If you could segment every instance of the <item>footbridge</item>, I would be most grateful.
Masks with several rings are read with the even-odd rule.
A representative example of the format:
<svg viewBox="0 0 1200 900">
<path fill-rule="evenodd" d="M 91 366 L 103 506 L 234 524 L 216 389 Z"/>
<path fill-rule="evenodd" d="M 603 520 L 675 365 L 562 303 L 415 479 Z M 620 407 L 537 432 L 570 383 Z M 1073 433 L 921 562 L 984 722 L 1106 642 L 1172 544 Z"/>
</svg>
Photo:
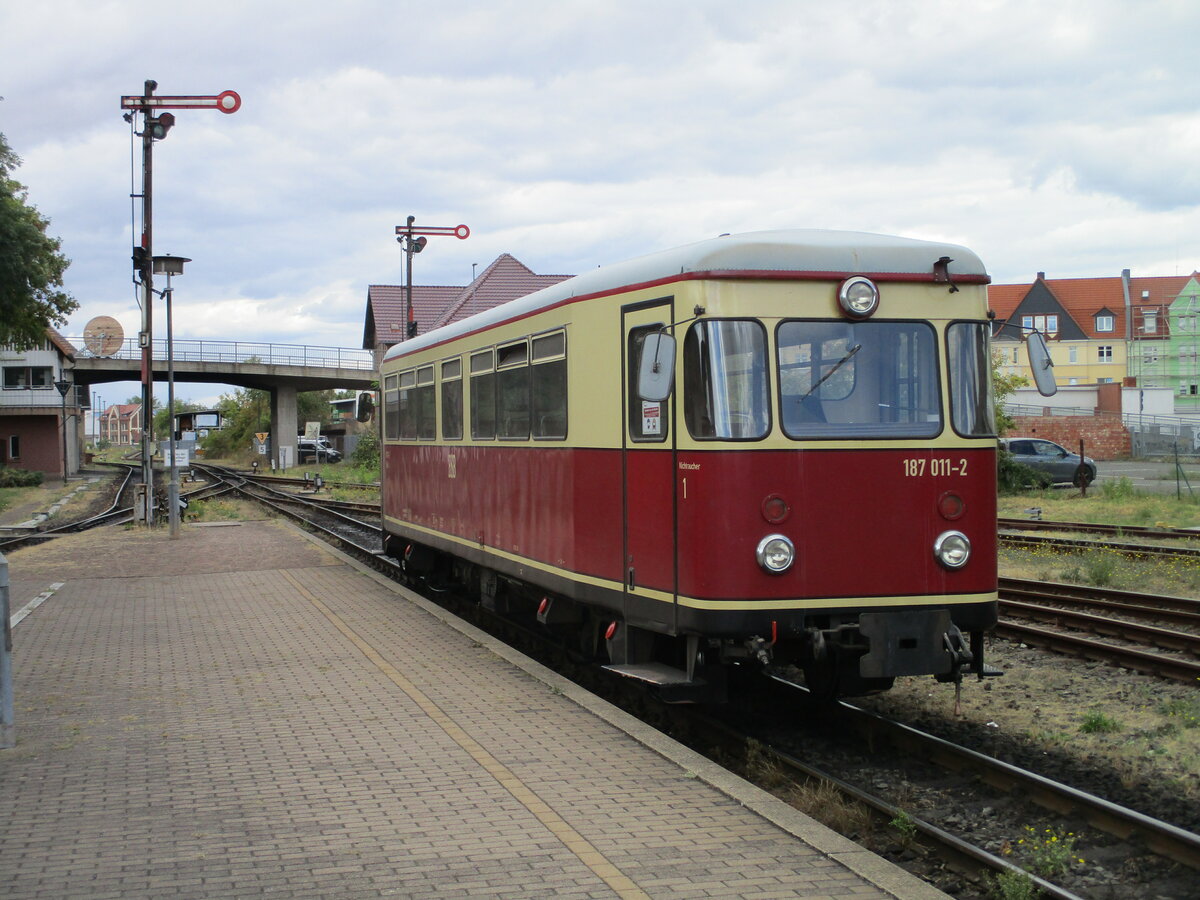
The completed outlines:
<svg viewBox="0 0 1200 900">
<path fill-rule="evenodd" d="M 278 448 L 293 447 L 299 430 L 296 396 L 299 392 L 331 389 L 368 390 L 375 378 L 375 355 L 369 350 L 287 344 L 172 339 L 174 379 L 177 383 L 218 383 L 268 391 L 271 399 L 271 446 Z M 96 356 L 83 348 L 76 353 L 73 372 L 76 383 L 83 385 L 142 380 L 142 351 L 135 340 L 125 340 L 119 348 L 105 356 Z M 153 341 L 152 363 L 156 397 L 165 397 L 168 374 L 167 340 Z M 77 349 L 86 347 L 84 338 L 68 338 Z"/>
</svg>

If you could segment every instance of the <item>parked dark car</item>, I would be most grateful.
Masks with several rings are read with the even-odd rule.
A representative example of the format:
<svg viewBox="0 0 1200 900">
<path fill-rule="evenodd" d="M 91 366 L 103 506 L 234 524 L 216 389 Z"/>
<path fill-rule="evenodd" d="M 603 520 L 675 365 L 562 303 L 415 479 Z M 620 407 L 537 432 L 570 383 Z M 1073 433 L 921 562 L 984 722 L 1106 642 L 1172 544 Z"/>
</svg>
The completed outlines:
<svg viewBox="0 0 1200 900">
<path fill-rule="evenodd" d="M 326 438 L 322 437 L 315 441 L 303 438 L 298 438 L 297 451 L 297 458 L 299 463 L 312 462 L 323 462 L 336 463 L 342 460 L 342 453 L 332 446 Z"/>
<path fill-rule="evenodd" d="M 1090 458 L 1080 456 L 1049 440 L 1034 438 L 1007 438 L 1000 441 L 1001 445 L 1011 453 L 1015 462 L 1028 467 L 1038 474 L 1042 485 L 1065 483 L 1081 486 L 1090 484 L 1096 479 L 1097 469 L 1095 462 Z"/>
</svg>

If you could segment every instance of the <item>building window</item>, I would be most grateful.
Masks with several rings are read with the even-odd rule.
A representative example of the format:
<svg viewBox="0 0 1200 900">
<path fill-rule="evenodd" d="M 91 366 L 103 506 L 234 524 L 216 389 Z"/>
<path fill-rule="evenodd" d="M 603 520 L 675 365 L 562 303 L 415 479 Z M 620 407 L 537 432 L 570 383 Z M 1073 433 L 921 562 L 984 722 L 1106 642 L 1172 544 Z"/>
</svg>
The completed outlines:
<svg viewBox="0 0 1200 900">
<path fill-rule="evenodd" d="M 1068 384 L 1071 385 L 1077 385 L 1078 383 L 1078 378 L 1072 377 L 1068 379 Z"/>
<path fill-rule="evenodd" d="M 1103 384 L 1112 383 L 1114 379 L 1110 377 L 1102 377 L 1097 379 L 1097 384 Z"/>
<path fill-rule="evenodd" d="M 1030 315 L 1022 316 L 1022 329 L 1026 331 L 1030 331 L 1034 329 L 1034 317 Z"/>
<path fill-rule="evenodd" d="M 1110 345 L 1102 345 L 1098 347 L 1098 362 L 1103 363 L 1111 363 L 1113 360 L 1113 347 Z"/>
<path fill-rule="evenodd" d="M 1020 365 L 1019 355 L 1020 351 L 1020 347 L 1014 347 L 1012 351 L 1012 361 L 1013 365 Z"/>
<path fill-rule="evenodd" d="M 8 439 L 8 458 L 11 460 L 20 458 L 20 439 L 19 435 L 11 435 Z"/>
<path fill-rule="evenodd" d="M 1099 314 L 1095 316 L 1095 328 L 1096 332 L 1110 332 L 1114 331 L 1115 325 L 1115 319 L 1113 315 L 1109 314 Z"/>
<path fill-rule="evenodd" d="M 1157 333 L 1157 310 L 1143 310 L 1143 318 L 1142 333 L 1151 334 Z"/>
<path fill-rule="evenodd" d="M 1078 363 L 1078 347 L 1072 344 L 1069 348 L 1069 363 Z"/>
</svg>

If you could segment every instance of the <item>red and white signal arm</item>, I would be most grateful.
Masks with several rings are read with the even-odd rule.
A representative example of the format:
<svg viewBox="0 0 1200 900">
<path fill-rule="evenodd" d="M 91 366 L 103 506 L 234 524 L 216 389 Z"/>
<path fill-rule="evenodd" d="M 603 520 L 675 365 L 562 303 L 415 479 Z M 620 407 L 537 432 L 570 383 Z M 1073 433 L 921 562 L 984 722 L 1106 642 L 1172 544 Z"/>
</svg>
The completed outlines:
<svg viewBox="0 0 1200 900">
<path fill-rule="evenodd" d="M 453 236 L 459 239 L 465 239 L 469 237 L 471 231 L 465 223 L 455 226 L 395 226 L 395 234 L 400 235 Z"/>
<path fill-rule="evenodd" d="M 121 96 L 121 108 L 126 109 L 197 109 L 201 108 L 214 109 L 226 114 L 232 114 L 240 108 L 242 102 L 239 94 L 231 89 L 216 95 L 136 96 Z"/>
</svg>

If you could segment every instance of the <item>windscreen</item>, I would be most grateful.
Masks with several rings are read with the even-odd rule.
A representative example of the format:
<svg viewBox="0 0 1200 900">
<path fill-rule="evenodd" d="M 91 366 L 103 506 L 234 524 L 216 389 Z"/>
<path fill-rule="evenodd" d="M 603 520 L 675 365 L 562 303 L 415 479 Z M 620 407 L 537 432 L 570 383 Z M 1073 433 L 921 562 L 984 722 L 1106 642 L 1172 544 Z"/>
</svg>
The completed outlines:
<svg viewBox="0 0 1200 900">
<path fill-rule="evenodd" d="M 892 438 L 933 437 L 942 430 L 936 333 L 927 322 L 792 320 L 781 323 L 777 333 L 781 415 L 784 433 L 795 438 Z"/>
</svg>

